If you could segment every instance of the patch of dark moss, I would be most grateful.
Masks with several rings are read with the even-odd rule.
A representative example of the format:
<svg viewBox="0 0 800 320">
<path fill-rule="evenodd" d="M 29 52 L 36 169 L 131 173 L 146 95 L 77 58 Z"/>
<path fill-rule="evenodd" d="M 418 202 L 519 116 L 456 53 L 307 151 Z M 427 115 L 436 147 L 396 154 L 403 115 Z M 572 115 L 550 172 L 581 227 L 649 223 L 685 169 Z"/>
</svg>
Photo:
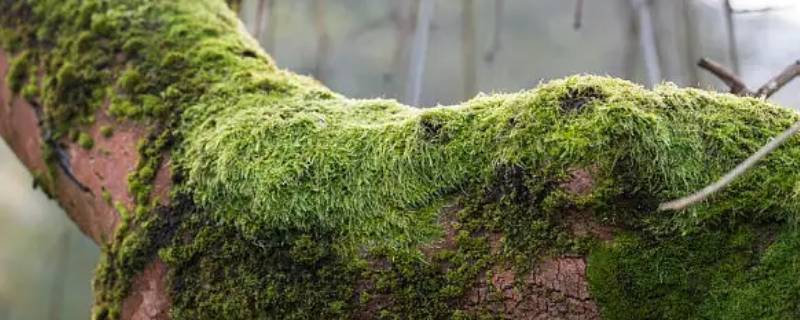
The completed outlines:
<svg viewBox="0 0 800 320">
<path fill-rule="evenodd" d="M 78 145 L 85 149 L 91 149 L 94 145 L 94 140 L 88 133 L 82 132 L 78 135 L 77 141 Z"/>
<path fill-rule="evenodd" d="M 660 239 L 649 239 L 644 235 L 630 234 L 619 236 L 612 245 L 603 245 L 592 253 L 589 259 L 588 279 L 606 318 L 611 319 L 672 319 L 705 318 L 702 314 L 711 310 L 703 310 L 710 304 L 717 304 L 722 290 L 730 290 L 731 286 L 737 287 L 747 282 L 752 268 L 757 265 L 762 253 L 757 235 L 767 229 L 755 229 L 744 226 L 731 229 L 721 227 L 717 230 L 686 236 L 676 235 Z"/>
<path fill-rule="evenodd" d="M 593 86 L 588 86 L 584 87 L 574 87 L 567 90 L 567 91 L 561 99 L 560 107 L 563 112 L 571 113 L 572 112 L 579 112 L 588 104 L 595 100 L 602 99 L 605 97 L 601 90 Z"/>
<path fill-rule="evenodd" d="M 8 82 L 9 87 L 13 93 L 19 93 L 25 85 L 25 83 L 30 77 L 32 66 L 32 60 L 29 52 L 24 52 L 13 58 L 6 77 Z"/>
</svg>

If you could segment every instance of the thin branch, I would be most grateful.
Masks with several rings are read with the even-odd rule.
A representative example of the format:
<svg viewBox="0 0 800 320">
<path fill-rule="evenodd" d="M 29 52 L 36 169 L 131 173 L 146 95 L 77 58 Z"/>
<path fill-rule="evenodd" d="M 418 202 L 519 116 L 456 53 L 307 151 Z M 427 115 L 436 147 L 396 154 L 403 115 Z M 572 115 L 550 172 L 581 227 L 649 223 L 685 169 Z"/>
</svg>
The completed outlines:
<svg viewBox="0 0 800 320">
<path fill-rule="evenodd" d="M 658 210 L 682 210 L 695 203 L 699 203 L 728 185 L 739 176 L 746 172 L 762 159 L 780 146 L 800 130 L 800 121 L 797 121 L 789 128 L 763 146 L 759 150 L 726 174 L 716 182 L 688 196 L 661 204 Z M 745 96 L 756 96 L 762 98 L 769 97 L 796 77 L 800 76 L 800 59 L 786 68 L 778 75 L 770 80 L 755 93 L 749 90 L 736 74 L 719 64 L 704 58 L 697 65 L 711 72 L 728 84 L 734 94 Z"/>
<path fill-rule="evenodd" d="M 730 88 L 730 92 L 737 95 L 750 96 L 752 93 L 741 79 L 732 71 L 728 69 L 721 64 L 707 58 L 703 58 L 698 62 L 698 66 L 712 73 L 725 83 Z"/>
<path fill-rule="evenodd" d="M 697 192 L 686 197 L 664 203 L 659 206 L 658 210 L 679 210 L 684 209 L 691 205 L 702 201 L 711 195 L 717 192 L 729 184 L 739 176 L 746 172 L 760 160 L 780 146 L 789 138 L 800 130 L 800 121 L 794 123 L 791 127 L 783 132 L 777 137 L 768 143 L 713 184 L 709 185 Z"/>
<path fill-rule="evenodd" d="M 798 60 L 793 63 L 784 69 L 779 75 L 775 77 L 770 80 L 760 88 L 758 90 L 755 95 L 764 98 L 768 98 L 796 77 L 800 76 L 800 60 Z"/>
<path fill-rule="evenodd" d="M 584 0 L 576 0 L 576 8 L 575 6 L 573 25 L 574 30 L 579 30 L 582 24 L 582 18 L 583 12 Z"/>
</svg>

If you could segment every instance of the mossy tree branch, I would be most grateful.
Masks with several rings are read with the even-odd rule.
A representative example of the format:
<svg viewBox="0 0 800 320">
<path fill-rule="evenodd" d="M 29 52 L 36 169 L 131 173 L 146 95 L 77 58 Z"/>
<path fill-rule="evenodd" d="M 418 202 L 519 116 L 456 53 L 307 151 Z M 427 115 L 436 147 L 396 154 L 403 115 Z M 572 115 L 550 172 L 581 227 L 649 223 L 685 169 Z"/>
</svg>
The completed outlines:
<svg viewBox="0 0 800 320">
<path fill-rule="evenodd" d="M 0 37 L 4 58 L 1 128 L 4 138 L 85 231 L 105 247 L 95 278 L 95 318 L 274 318 L 438 319 L 566 317 L 648 318 L 658 314 L 668 318 L 794 317 L 800 291 L 800 234 L 791 224 L 800 214 L 796 180 L 800 177 L 800 143 L 794 139 L 709 202 L 682 213 L 657 213 L 657 203 L 708 183 L 800 116 L 792 111 L 757 100 L 664 85 L 649 91 L 623 80 L 588 76 L 571 77 L 518 93 L 481 96 L 456 106 L 415 109 L 390 100 L 354 100 L 338 95 L 313 80 L 277 68 L 221 0 L 144 1 L 42 0 L 0 3 Z M 74 179 L 58 164 L 66 159 Z"/>
</svg>

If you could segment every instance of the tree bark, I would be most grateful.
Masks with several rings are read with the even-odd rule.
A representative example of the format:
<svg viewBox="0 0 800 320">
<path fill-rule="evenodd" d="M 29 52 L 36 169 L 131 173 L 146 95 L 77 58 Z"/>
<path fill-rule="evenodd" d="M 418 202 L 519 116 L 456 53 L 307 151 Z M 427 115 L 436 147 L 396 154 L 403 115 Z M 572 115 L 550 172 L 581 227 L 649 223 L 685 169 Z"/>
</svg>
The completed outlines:
<svg viewBox="0 0 800 320">
<path fill-rule="evenodd" d="M 706 183 L 798 115 L 763 102 L 665 86 L 650 92 L 626 81 L 590 76 L 572 77 L 516 94 L 482 96 L 457 106 L 417 110 L 389 100 L 349 100 L 310 79 L 276 68 L 221 0 L 139 1 L 42 1 L 0 3 L 0 133 L 24 164 L 37 176 L 37 183 L 59 201 L 80 229 L 104 248 L 95 281 L 95 319 L 233 318 L 514 318 L 595 319 L 601 316 L 646 318 L 661 314 L 677 318 L 756 314 L 790 318 L 799 295 L 796 230 L 781 228 L 800 215 L 795 183 L 778 183 L 797 176 L 799 142 L 792 141 L 708 204 L 692 208 L 690 213 L 656 213 L 656 204 Z M 739 310 L 748 294 L 759 294 L 767 304 Z"/>
</svg>

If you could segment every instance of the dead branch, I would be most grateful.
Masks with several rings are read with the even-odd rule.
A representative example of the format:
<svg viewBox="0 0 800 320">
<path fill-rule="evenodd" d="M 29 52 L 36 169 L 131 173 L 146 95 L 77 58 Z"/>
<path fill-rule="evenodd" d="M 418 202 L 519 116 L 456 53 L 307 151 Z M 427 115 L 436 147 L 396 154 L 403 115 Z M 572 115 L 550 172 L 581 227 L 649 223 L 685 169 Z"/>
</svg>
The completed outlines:
<svg viewBox="0 0 800 320">
<path fill-rule="evenodd" d="M 698 66 L 712 73 L 726 84 L 730 88 L 730 92 L 737 95 L 746 96 L 751 96 L 754 94 L 747 87 L 743 81 L 736 74 L 719 63 L 707 58 L 703 58 L 698 62 Z"/>
<path fill-rule="evenodd" d="M 765 98 L 769 97 L 779 90 L 789 82 L 800 75 L 800 60 L 798 60 L 788 66 L 778 75 L 770 80 L 760 88 L 758 90 L 755 95 L 759 97 Z"/>
<path fill-rule="evenodd" d="M 679 199 L 663 203 L 659 206 L 659 210 L 681 210 L 686 208 L 691 205 L 702 201 L 711 195 L 717 192 L 732 182 L 739 176 L 746 172 L 756 164 L 760 160 L 769 154 L 785 142 L 789 138 L 800 130 L 800 121 L 794 123 L 791 127 L 783 132 L 778 136 L 763 146 L 755 153 L 734 168 L 717 181 L 690 195 Z"/>
<path fill-rule="evenodd" d="M 759 150 L 715 182 L 688 196 L 678 199 L 663 203 L 659 206 L 658 210 L 682 210 L 692 205 L 703 201 L 728 185 L 751 168 L 760 160 L 767 156 L 800 130 L 800 121 L 797 121 L 789 128 L 763 146 Z M 756 92 L 750 91 L 738 76 L 720 64 L 703 57 L 698 64 L 701 68 L 706 69 L 726 83 L 730 88 L 732 93 L 742 96 L 755 96 L 761 98 L 767 98 L 779 90 L 794 78 L 800 76 L 800 60 L 794 62 L 780 73 L 765 84 Z"/>
</svg>

